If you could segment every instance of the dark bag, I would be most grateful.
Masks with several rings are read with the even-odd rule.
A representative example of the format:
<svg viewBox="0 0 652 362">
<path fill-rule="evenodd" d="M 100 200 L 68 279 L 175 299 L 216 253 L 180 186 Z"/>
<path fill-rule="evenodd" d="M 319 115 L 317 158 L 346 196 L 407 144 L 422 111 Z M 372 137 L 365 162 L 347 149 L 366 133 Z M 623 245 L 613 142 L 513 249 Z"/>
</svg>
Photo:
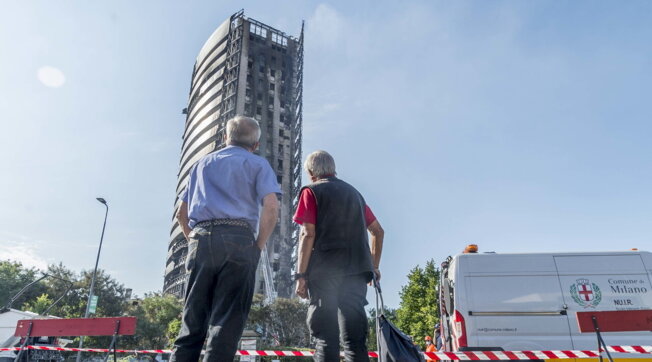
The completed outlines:
<svg viewBox="0 0 652 362">
<path fill-rule="evenodd" d="M 423 362 L 424 358 L 423 354 L 410 338 L 384 317 L 384 304 L 382 299 L 382 295 L 379 283 L 374 279 L 374 284 L 376 292 L 376 309 L 377 313 L 376 328 L 379 362 Z"/>
</svg>

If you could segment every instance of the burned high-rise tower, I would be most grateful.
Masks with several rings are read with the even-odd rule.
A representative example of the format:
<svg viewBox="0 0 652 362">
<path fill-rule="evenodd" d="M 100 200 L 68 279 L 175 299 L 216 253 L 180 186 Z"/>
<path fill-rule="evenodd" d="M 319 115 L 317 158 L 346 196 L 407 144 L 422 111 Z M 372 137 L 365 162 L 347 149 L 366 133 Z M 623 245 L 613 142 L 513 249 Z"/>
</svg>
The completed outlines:
<svg viewBox="0 0 652 362">
<path fill-rule="evenodd" d="M 257 153 L 268 160 L 275 171 L 283 192 L 279 221 L 267 245 L 267 252 L 262 255 L 259 267 L 257 291 L 265 293 L 269 297 L 291 295 L 291 270 L 298 229 L 291 220 L 301 182 L 303 28 L 299 38 L 291 37 L 278 30 L 247 17 L 240 11 L 222 23 L 206 42 L 200 51 L 193 69 L 188 105 L 184 111 L 186 118 L 176 192 L 177 196 L 186 185 L 190 168 L 204 155 L 222 148 L 226 121 L 236 115 L 245 115 L 257 119 L 261 126 L 260 148 Z M 164 292 L 182 297 L 185 278 L 185 262 L 187 243 L 174 216 L 165 271 Z M 175 216 L 180 203 L 177 197 L 174 209 Z"/>
</svg>

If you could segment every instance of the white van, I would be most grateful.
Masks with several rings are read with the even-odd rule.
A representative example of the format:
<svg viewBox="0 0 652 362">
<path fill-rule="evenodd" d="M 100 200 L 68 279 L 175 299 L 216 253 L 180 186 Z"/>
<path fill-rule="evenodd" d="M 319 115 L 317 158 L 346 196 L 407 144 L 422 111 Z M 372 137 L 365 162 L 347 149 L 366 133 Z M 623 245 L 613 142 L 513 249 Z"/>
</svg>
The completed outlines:
<svg viewBox="0 0 652 362">
<path fill-rule="evenodd" d="M 592 333 L 579 333 L 575 312 L 584 311 L 602 311 L 652 309 L 652 256 L 651 252 L 630 251 L 622 252 L 510 254 L 482 253 L 461 254 L 451 258 L 442 264 L 440 294 L 441 328 L 444 351 L 495 350 L 597 350 L 596 336 Z M 603 337 L 607 345 L 652 345 L 652 332 L 605 332 Z M 630 355 L 624 357 L 650 357 L 650 355 Z"/>
<path fill-rule="evenodd" d="M 28 312 L 12 309 L 7 309 L 0 312 L 0 348 L 14 347 L 19 344 L 20 338 L 14 336 L 16 326 L 18 321 L 24 319 L 32 319 L 40 317 L 38 314 L 32 312 Z M 12 351 L 0 351 L 0 362 L 10 361 L 14 361 L 16 354 Z"/>
</svg>

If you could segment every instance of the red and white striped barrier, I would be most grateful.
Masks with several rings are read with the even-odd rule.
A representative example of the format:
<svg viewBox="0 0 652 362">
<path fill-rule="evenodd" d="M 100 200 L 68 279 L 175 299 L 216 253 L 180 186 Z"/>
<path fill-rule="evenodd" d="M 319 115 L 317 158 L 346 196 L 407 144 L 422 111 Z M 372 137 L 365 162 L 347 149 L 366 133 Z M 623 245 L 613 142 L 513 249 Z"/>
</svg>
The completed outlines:
<svg viewBox="0 0 652 362">
<path fill-rule="evenodd" d="M 640 353 L 647 354 L 652 353 L 652 346 L 607 346 L 607 350 L 610 352 L 627 353 Z"/>
<path fill-rule="evenodd" d="M 527 360 L 552 359 L 574 359 L 595 358 L 599 357 L 598 351 L 584 351 L 559 350 L 555 351 L 488 351 L 444 352 L 424 352 L 424 356 L 429 359 L 436 360 Z M 312 357 L 315 351 L 290 351 L 258 350 L 239 350 L 236 355 L 243 356 L 266 356 L 289 357 Z M 90 352 L 107 353 L 110 349 L 82 348 L 73 348 L 42 346 L 28 346 L 24 349 L 35 350 L 45 350 L 79 352 Z M 611 352 L 641 354 L 652 354 L 652 346 L 608 346 L 607 349 Z M 116 349 L 115 353 L 152 354 L 168 354 L 172 352 L 171 350 L 126 350 Z M 18 351 L 21 347 L 12 347 L 10 348 L 0 348 L 0 351 Z M 369 357 L 378 358 L 377 352 L 369 352 Z"/>
<path fill-rule="evenodd" d="M 467 351 L 465 352 L 437 352 L 433 353 L 425 352 L 424 354 L 427 358 L 435 360 L 530 360 L 549 359 L 594 358 L 600 357 L 596 351 L 479 351 L 475 352 Z"/>
</svg>

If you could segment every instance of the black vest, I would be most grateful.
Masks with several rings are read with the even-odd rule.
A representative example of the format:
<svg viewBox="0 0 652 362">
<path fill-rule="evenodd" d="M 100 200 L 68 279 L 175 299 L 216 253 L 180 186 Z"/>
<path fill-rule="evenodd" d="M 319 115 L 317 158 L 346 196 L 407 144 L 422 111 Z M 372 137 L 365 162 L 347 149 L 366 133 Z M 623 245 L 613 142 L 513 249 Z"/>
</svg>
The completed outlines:
<svg viewBox="0 0 652 362">
<path fill-rule="evenodd" d="M 310 279 L 319 279 L 337 276 L 365 273 L 370 281 L 373 271 L 373 266 L 368 242 L 367 229 L 365 221 L 365 208 L 366 204 L 361 194 L 351 185 L 335 177 L 330 177 L 305 186 L 312 191 L 316 199 L 317 211 L 316 232 L 314 245 L 308 267 L 307 274 Z"/>
</svg>

